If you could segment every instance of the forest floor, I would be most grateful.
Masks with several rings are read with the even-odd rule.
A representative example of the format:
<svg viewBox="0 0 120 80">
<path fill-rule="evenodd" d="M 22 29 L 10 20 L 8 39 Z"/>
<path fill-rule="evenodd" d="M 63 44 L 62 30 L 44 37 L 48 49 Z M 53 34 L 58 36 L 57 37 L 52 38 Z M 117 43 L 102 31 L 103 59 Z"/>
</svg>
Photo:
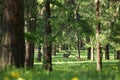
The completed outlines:
<svg viewBox="0 0 120 80">
<path fill-rule="evenodd" d="M 106 61 L 108 62 L 103 62 L 103 68 L 101 72 L 96 71 L 96 63 L 94 62 L 82 62 L 78 64 L 79 63 L 69 63 L 57 64 L 53 64 L 53 71 L 51 72 L 46 71 L 42 69 L 42 65 L 36 64 L 38 65 L 35 65 L 33 69 L 9 69 L 9 70 L 2 73 L 0 73 L 0 80 L 120 80 L 120 71 L 119 67 L 120 68 L 118 64 L 118 61 Z"/>
<path fill-rule="evenodd" d="M 34 67 L 33 69 L 11 69 L 11 68 L 6 71 L 4 71 L 1 73 L 0 74 L 0 80 L 120 80 L 120 64 L 119 60 L 114 60 L 112 57 L 114 56 L 112 55 L 111 54 L 111 59 L 109 60 L 103 60 L 102 69 L 103 70 L 99 72 L 97 71 L 96 70 L 96 61 L 91 61 L 86 59 L 85 60 L 86 56 L 87 55 L 83 54 L 80 56 L 85 59 L 84 61 L 80 61 L 76 60 L 77 59 L 73 56 L 71 56 L 67 59 L 63 59 L 62 56 L 63 53 L 59 53 L 55 56 L 53 56 L 53 71 L 51 72 L 43 70 L 42 66 L 42 62 L 36 62 L 35 60 Z M 36 58 L 35 59 L 36 61 Z"/>
</svg>

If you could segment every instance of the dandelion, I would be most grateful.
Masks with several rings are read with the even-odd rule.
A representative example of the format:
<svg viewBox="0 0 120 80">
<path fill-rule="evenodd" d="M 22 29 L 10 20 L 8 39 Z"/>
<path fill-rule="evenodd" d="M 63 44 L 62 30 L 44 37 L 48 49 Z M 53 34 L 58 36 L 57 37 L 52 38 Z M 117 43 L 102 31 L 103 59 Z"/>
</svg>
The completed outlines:
<svg viewBox="0 0 120 80">
<path fill-rule="evenodd" d="M 19 77 L 20 76 L 19 73 L 15 72 L 11 72 L 11 76 L 14 77 Z"/>
<path fill-rule="evenodd" d="M 9 80 L 9 78 L 8 77 L 4 77 L 4 80 Z"/>
<path fill-rule="evenodd" d="M 73 80 L 79 80 L 78 77 L 74 77 L 74 78 L 71 79 Z"/>
</svg>

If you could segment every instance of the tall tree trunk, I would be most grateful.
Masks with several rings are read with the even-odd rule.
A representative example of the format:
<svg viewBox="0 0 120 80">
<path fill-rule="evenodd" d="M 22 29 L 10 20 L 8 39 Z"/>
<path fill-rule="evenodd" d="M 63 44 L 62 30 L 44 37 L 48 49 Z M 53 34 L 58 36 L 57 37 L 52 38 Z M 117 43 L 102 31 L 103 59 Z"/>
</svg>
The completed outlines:
<svg viewBox="0 0 120 80">
<path fill-rule="evenodd" d="M 117 50 L 114 49 L 114 59 L 117 59 Z"/>
<path fill-rule="evenodd" d="M 69 48 L 69 50 L 72 50 L 72 47 L 70 43 Z"/>
<path fill-rule="evenodd" d="M 80 39 L 78 37 L 77 47 L 78 51 L 78 55 L 77 58 L 80 59 L 81 58 L 80 55 Z"/>
<path fill-rule="evenodd" d="M 36 10 L 37 0 L 30 0 L 29 3 L 30 8 L 29 6 L 28 19 L 27 33 L 28 32 L 29 32 L 33 34 L 34 32 L 35 34 L 36 26 Z M 26 46 L 26 52 L 25 63 L 25 67 L 27 67 L 32 68 L 34 64 L 34 41 L 28 40 L 27 39 Z"/>
<path fill-rule="evenodd" d="M 88 53 L 87 58 L 89 61 L 91 58 L 91 47 L 90 47 L 88 48 L 87 49 Z"/>
<path fill-rule="evenodd" d="M 116 59 L 120 60 L 120 50 L 117 50 L 117 52 Z"/>
<path fill-rule="evenodd" d="M 43 49 L 44 47 L 43 54 L 43 68 L 49 71 L 52 71 L 52 47 L 51 34 L 52 30 L 51 32 L 50 19 L 50 0 L 44 0 L 44 24 L 45 22 L 44 27 L 44 45 Z"/>
<path fill-rule="evenodd" d="M 0 3 L 0 60 L 1 58 L 2 52 L 1 54 L 2 50 L 1 52 L 1 47 L 2 35 L 2 20 L 3 10 L 2 6 L 3 8 L 3 0 L 1 0 Z M 1 65 L 0 63 L 0 67 L 1 69 Z M 0 62 L 1 64 L 1 59 Z"/>
<path fill-rule="evenodd" d="M 25 62 L 25 67 L 32 68 L 34 63 L 34 44 L 30 42 L 26 42 L 26 49 Z"/>
<path fill-rule="evenodd" d="M 3 32 L 2 39 L 2 48 L 1 63 L 2 67 L 1 65 L 2 68 L 6 67 L 10 65 L 13 65 L 18 68 L 23 67 L 24 67 L 25 55 L 25 46 L 24 31 L 24 13 L 23 0 L 4 0 L 4 5 L 3 16 L 2 31 Z"/>
<path fill-rule="evenodd" d="M 77 44 L 78 56 L 77 57 L 80 61 L 81 56 L 80 55 L 80 50 L 82 47 L 82 38 L 80 41 L 79 35 L 78 37 L 78 33 L 76 36 L 77 40 Z M 77 21 L 78 23 L 80 20 L 79 7 L 77 7 L 75 11 L 76 12 L 74 12 L 69 15 L 71 16 L 71 14 L 75 14 L 74 15 L 72 18 L 73 19 Z M 75 5 L 75 0 L 69 0 L 69 6 L 70 4 L 73 8 L 77 5 Z M 71 18 L 70 16 L 70 20 Z"/>
<path fill-rule="evenodd" d="M 101 45 L 99 41 L 97 40 L 97 46 L 96 44 L 97 52 L 97 70 L 100 71 L 102 70 L 102 60 L 101 56 L 102 58 L 101 53 Z M 99 19 L 100 13 L 99 14 L 99 9 L 100 1 L 99 0 L 95 0 L 96 8 L 96 18 Z M 100 38 L 99 37 L 100 33 L 100 22 L 98 22 L 96 29 L 96 39 Z"/>
<path fill-rule="evenodd" d="M 88 47 L 87 50 L 87 59 L 90 60 L 91 58 L 91 47 Z M 89 43 L 90 41 L 90 39 L 87 35 L 86 39 L 86 43 Z"/>
<path fill-rule="evenodd" d="M 43 61 L 41 60 L 42 58 L 41 47 L 41 45 L 38 45 L 38 52 L 37 57 L 37 61 Z"/>
<path fill-rule="evenodd" d="M 91 50 L 91 60 L 94 61 L 95 60 L 94 55 L 94 47 L 92 45 Z"/>
<path fill-rule="evenodd" d="M 69 48 L 68 49 L 68 44 L 63 44 L 62 46 L 62 50 L 68 50 Z"/>
<path fill-rule="evenodd" d="M 108 60 L 109 60 L 109 47 L 108 43 L 105 47 L 105 59 Z"/>
</svg>

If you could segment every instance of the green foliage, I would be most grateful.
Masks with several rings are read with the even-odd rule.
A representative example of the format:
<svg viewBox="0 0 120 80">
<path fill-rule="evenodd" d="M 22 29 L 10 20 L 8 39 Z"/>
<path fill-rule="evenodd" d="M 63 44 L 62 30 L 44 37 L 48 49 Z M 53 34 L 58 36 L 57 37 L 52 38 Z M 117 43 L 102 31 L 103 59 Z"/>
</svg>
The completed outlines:
<svg viewBox="0 0 120 80">
<path fill-rule="evenodd" d="M 90 36 L 94 34 L 94 32 L 92 26 L 88 23 L 87 19 L 82 18 L 84 19 L 80 20 L 81 30 L 80 35 L 82 32 L 83 36 L 86 36 L 84 37 L 89 36 Z"/>
<path fill-rule="evenodd" d="M 36 38 L 36 45 L 41 45 L 42 44 L 44 39 L 43 40 L 44 36 L 43 31 L 44 26 L 44 22 L 42 18 L 41 20 L 41 16 L 38 16 L 37 19 L 36 26 L 36 30 L 35 34 Z"/>
<path fill-rule="evenodd" d="M 60 2 L 56 0 L 51 0 L 51 2 L 49 2 L 53 5 L 55 5 L 59 7 L 63 7 L 63 4 Z"/>
<path fill-rule="evenodd" d="M 120 40 L 120 37 L 119 39 L 120 31 L 119 33 L 120 29 L 119 26 L 120 26 L 119 22 L 120 24 L 120 16 L 118 15 L 120 12 L 120 3 L 114 2 L 104 1 L 102 5 L 102 10 L 101 8 L 102 13 L 101 18 L 102 29 L 102 33 L 104 36 L 105 42 L 103 43 L 110 43 L 114 48 L 119 49 L 120 49 L 119 47 L 120 45 L 119 46 L 120 42 L 119 44 Z"/>
<path fill-rule="evenodd" d="M 118 48 L 120 40 L 119 37 L 120 16 L 119 17 L 120 11 L 119 2 L 113 2 L 105 0 L 102 0 L 100 3 L 100 15 L 99 19 L 96 19 L 95 10 L 95 2 L 92 0 L 84 0 L 86 1 L 80 0 L 75 0 L 74 3 L 69 3 L 68 1 L 64 0 L 50 0 L 51 6 L 51 13 L 50 22 L 52 30 L 52 33 L 50 37 L 49 36 L 50 41 L 51 41 L 62 44 L 68 44 L 74 46 L 76 46 L 76 35 L 80 38 L 84 40 L 88 37 L 90 38 L 90 42 L 88 44 L 86 41 L 86 46 L 96 46 L 96 41 L 102 42 L 101 43 L 102 47 L 103 46 L 107 44 L 110 44 L 114 46 L 118 46 L 115 48 Z M 43 0 L 38 0 L 38 4 L 37 6 L 38 10 L 37 19 L 37 29 L 36 33 L 37 41 L 36 39 L 37 44 L 39 44 L 43 43 L 43 35 L 44 37 L 43 30 L 44 25 L 43 16 Z M 96 26 L 99 21 L 100 23 L 101 29 L 98 39 L 96 39 Z M 27 4 L 27 1 L 26 2 Z M 29 2 L 28 3 L 29 5 Z M 27 9 L 27 6 L 26 7 Z"/>
<path fill-rule="evenodd" d="M 35 42 L 37 38 L 34 33 L 26 32 L 25 34 L 25 38 L 26 40 L 31 42 L 34 43 L 35 43 Z"/>
</svg>

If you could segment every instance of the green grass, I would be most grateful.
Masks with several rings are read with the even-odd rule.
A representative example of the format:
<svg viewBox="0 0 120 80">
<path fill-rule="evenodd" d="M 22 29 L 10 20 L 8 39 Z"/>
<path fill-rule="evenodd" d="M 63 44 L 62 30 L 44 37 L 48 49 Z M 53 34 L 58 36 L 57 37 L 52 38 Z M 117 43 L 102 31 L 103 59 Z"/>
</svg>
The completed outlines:
<svg viewBox="0 0 120 80">
<path fill-rule="evenodd" d="M 120 80 L 120 76 L 119 76 L 120 74 L 118 66 L 118 61 L 104 61 L 103 64 L 103 71 L 100 72 L 96 71 L 96 62 L 87 62 L 83 61 L 85 62 L 73 63 L 69 63 L 57 64 L 53 64 L 53 72 L 48 72 L 42 69 L 42 65 L 35 65 L 33 69 L 29 70 L 25 69 L 10 69 L 5 72 L 4 71 L 1 75 L 0 73 L 0 80 L 4 80 L 5 77 L 8 77 L 9 80 L 75 80 L 73 78 L 75 78 L 75 79 L 76 80 L 77 80 L 76 77 L 79 80 Z M 12 73 L 16 74 L 20 74 L 18 75 L 13 76 Z"/>
<path fill-rule="evenodd" d="M 35 62 L 34 68 L 32 69 L 11 69 L 11 68 L 6 71 L 5 70 L 0 72 L 0 80 L 120 80 L 120 75 L 119 77 L 120 73 L 120 64 L 119 66 L 120 62 L 117 60 L 112 60 L 114 59 L 108 60 L 104 60 L 103 58 L 103 68 L 101 72 L 96 71 L 96 61 L 92 62 L 92 61 L 86 59 L 87 58 L 86 56 L 86 52 L 81 53 L 81 57 L 84 58 L 85 58 L 84 61 L 78 61 L 75 56 L 70 56 L 68 60 L 62 58 L 62 53 L 63 55 L 64 51 L 58 52 L 56 56 L 52 56 L 53 60 L 53 70 L 54 71 L 50 72 L 43 70 L 42 66 L 42 62 Z M 73 51 L 73 54 L 76 54 L 76 51 Z M 110 56 L 111 57 L 113 57 L 112 53 Z"/>
</svg>

